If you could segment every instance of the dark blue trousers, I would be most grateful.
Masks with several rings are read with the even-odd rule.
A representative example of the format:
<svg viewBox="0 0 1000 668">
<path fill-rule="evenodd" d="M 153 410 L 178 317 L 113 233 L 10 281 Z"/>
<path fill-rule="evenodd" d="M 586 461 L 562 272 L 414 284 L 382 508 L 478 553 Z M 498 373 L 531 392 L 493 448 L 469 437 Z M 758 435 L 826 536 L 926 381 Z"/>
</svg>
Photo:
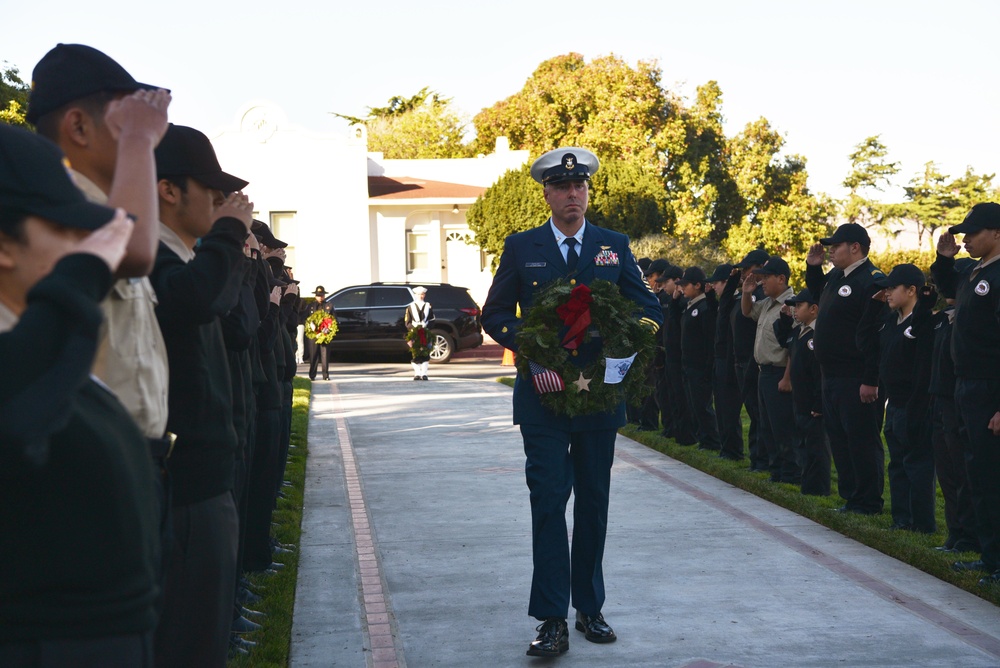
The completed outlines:
<svg viewBox="0 0 1000 668">
<path fill-rule="evenodd" d="M 571 600 L 575 609 L 592 616 L 600 612 L 605 600 L 602 564 L 607 528 L 610 478 L 617 430 L 613 428 L 583 432 L 570 432 L 542 425 L 521 424 L 521 429 L 526 457 L 526 481 L 529 489 L 532 515 L 533 573 L 528 614 L 540 620 L 550 617 L 567 618 Z M 566 507 L 571 491 L 574 495 L 572 552 L 570 548 L 566 520 Z"/>
<path fill-rule="evenodd" d="M 716 414 L 721 444 L 721 455 L 733 459 L 742 459 L 744 455 L 741 413 L 742 413 L 742 397 L 735 367 L 725 358 L 715 358 L 714 365 L 713 390 Z"/>
<path fill-rule="evenodd" d="M 847 508 L 853 512 L 877 514 L 882 511 L 884 503 L 882 496 L 884 487 L 884 451 L 880 434 L 881 400 L 866 405 L 860 402 L 860 378 L 823 377 L 823 421 L 829 437 L 831 451 L 838 475 L 838 493 L 845 499 Z"/>
<path fill-rule="evenodd" d="M 990 420 L 997 411 L 997 398 L 1000 394 L 1000 381 L 987 379 L 959 379 L 956 384 L 955 404 L 958 408 L 963 430 L 967 437 L 968 449 L 966 454 L 967 468 L 981 549 L 982 560 L 991 569 L 1000 569 L 1000 437 L 994 435 L 988 427 Z"/>
<path fill-rule="evenodd" d="M 772 480 L 800 485 L 801 477 L 801 465 L 796 456 L 796 426 L 792 393 L 778 391 L 778 385 L 785 373 L 785 366 L 762 365 L 760 369 L 758 388 L 760 415 L 759 443 L 767 449 L 768 465 Z"/>
<path fill-rule="evenodd" d="M 894 524 L 902 526 L 909 526 L 918 531 L 932 534 L 936 529 L 935 510 L 936 500 L 933 451 L 928 433 L 914 434 L 907 429 L 907 415 L 905 406 L 890 397 L 887 404 L 884 423 L 884 434 L 890 457 L 887 470 L 890 489 L 890 510 Z"/>
<path fill-rule="evenodd" d="M 752 468 L 763 470 L 768 469 L 768 460 L 766 451 L 759 443 L 759 428 L 760 416 L 758 400 L 759 367 L 754 360 L 736 362 L 736 372 L 743 404 L 749 419 L 747 438 L 748 451 Z"/>
</svg>

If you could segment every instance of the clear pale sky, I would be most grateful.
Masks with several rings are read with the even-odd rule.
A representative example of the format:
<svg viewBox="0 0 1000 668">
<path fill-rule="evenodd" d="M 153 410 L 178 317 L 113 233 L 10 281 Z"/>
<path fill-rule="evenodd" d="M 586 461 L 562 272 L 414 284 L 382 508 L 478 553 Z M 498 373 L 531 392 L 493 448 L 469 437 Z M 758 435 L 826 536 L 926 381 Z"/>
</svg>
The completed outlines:
<svg viewBox="0 0 1000 668">
<path fill-rule="evenodd" d="M 763 115 L 786 137 L 786 152 L 807 156 L 811 189 L 838 195 L 849 166 L 847 155 L 864 137 L 878 133 L 902 168 L 900 186 L 934 159 L 948 175 L 959 176 L 969 164 L 979 173 L 1000 173 L 1000 2 L 992 0 L 869 0 L 813 1 L 773 0 L 558 2 L 511 0 L 494 3 L 390 0 L 346 3 L 308 1 L 217 3 L 187 0 L 159 4 L 117 0 L 77 3 L 40 0 L 5 6 L 0 59 L 19 68 L 25 81 L 41 56 L 59 41 L 85 43 L 107 52 L 141 81 L 170 88 L 174 96 L 170 119 L 212 133 L 234 122 L 238 108 L 252 99 L 268 99 L 281 105 L 292 123 L 316 131 L 345 132 L 346 124 L 326 112 L 364 115 L 368 106 L 382 106 L 392 95 L 411 95 L 426 85 L 450 98 L 469 119 L 481 109 L 518 91 L 541 61 L 575 50 L 589 59 L 612 53 L 635 65 L 639 59 L 658 61 L 666 87 L 690 96 L 698 84 L 715 78 L 723 90 L 727 133 L 734 134 L 747 122 Z"/>
</svg>

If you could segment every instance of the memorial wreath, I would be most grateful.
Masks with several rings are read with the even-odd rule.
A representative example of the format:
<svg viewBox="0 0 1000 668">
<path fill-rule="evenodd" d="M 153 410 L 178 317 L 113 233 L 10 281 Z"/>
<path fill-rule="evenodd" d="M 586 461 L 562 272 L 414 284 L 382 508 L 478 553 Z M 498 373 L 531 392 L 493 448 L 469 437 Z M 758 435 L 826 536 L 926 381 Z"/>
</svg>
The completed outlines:
<svg viewBox="0 0 1000 668">
<path fill-rule="evenodd" d="M 318 309 L 308 316 L 304 325 L 304 335 L 313 341 L 317 344 L 322 345 L 329 344 L 336 335 L 338 331 L 338 324 L 336 319 L 330 312 L 320 309 Z"/>
<path fill-rule="evenodd" d="M 590 285 L 572 285 L 563 278 L 539 290 L 532 306 L 525 315 L 516 337 L 518 352 L 516 366 L 523 379 L 534 380 L 543 405 L 557 414 L 572 417 L 591 413 L 613 411 L 623 399 L 635 404 L 650 392 L 645 373 L 655 351 L 655 334 L 638 320 L 636 304 L 622 295 L 617 285 L 605 280 L 596 280 Z M 580 346 L 589 342 L 595 334 L 601 339 L 602 353 L 583 367 L 573 363 Z"/>
<path fill-rule="evenodd" d="M 410 348 L 412 358 L 415 360 L 428 358 L 431 351 L 430 339 L 427 329 L 421 325 L 417 325 L 407 331 L 405 337 L 407 344 Z"/>
</svg>

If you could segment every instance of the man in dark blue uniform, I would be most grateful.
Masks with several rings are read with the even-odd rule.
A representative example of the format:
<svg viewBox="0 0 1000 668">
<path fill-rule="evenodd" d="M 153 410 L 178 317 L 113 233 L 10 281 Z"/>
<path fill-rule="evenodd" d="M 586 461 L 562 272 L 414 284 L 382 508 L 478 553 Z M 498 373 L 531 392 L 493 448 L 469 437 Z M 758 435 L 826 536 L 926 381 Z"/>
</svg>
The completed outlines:
<svg viewBox="0 0 1000 668">
<path fill-rule="evenodd" d="M 532 508 L 534 570 L 528 614 L 543 622 L 526 654 L 533 656 L 556 656 L 568 650 L 567 616 L 571 598 L 577 611 L 576 626 L 591 642 L 613 642 L 617 637 L 600 612 L 605 599 L 602 562 L 606 534 L 610 479 L 617 429 L 626 423 L 624 401 L 614 411 L 571 417 L 560 416 L 543 407 L 531 381 L 518 375 L 513 392 L 513 421 L 520 426 L 526 455 L 526 476 Z M 536 228 L 509 236 L 483 310 L 482 323 L 488 334 L 505 347 L 517 351 L 516 335 L 521 324 L 517 309 L 526 314 L 532 306 L 536 290 L 557 279 L 566 278 L 572 283 L 588 284 L 599 278 L 617 284 L 624 296 L 635 302 L 644 322 L 655 331 L 663 321 L 659 303 L 643 279 L 624 235 L 594 226 L 585 220 L 589 193 L 589 178 L 599 167 L 597 156 L 581 148 L 562 148 L 544 154 L 531 166 L 532 177 L 543 185 L 543 193 L 552 213 L 550 220 Z M 573 542 L 571 555 L 564 512 L 571 492 L 575 493 Z M 573 360 L 583 366 L 602 353 L 599 342 L 591 342 Z"/>
</svg>

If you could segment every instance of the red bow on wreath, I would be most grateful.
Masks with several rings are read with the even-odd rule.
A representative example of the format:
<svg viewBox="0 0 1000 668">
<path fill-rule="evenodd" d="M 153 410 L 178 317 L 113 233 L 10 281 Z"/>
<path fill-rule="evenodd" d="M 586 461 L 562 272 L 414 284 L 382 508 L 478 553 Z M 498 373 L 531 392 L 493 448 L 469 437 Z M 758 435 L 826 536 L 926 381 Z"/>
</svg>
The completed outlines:
<svg viewBox="0 0 1000 668">
<path fill-rule="evenodd" d="M 320 328 L 321 332 L 326 333 L 329 331 L 332 324 L 332 318 L 324 318 L 320 324 Z"/>
<path fill-rule="evenodd" d="M 591 323 L 590 305 L 593 301 L 590 289 L 585 285 L 579 285 L 570 292 L 570 299 L 555 310 L 565 325 L 569 328 L 562 341 L 563 347 L 570 350 L 577 349 L 582 342 L 587 330 Z"/>
<path fill-rule="evenodd" d="M 418 330 L 418 334 L 420 341 L 421 346 L 427 346 L 427 336 L 425 328 L 421 327 Z"/>
</svg>

